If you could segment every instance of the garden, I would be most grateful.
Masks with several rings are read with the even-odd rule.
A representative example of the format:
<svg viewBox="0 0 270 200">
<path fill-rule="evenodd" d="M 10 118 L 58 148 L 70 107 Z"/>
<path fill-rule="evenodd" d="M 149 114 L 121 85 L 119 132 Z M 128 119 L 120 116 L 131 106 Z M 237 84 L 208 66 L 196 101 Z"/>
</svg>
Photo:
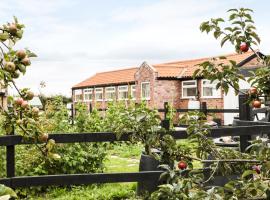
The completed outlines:
<svg viewBox="0 0 270 200">
<path fill-rule="evenodd" d="M 269 136 L 270 125 L 266 122 L 249 124 L 250 117 L 248 113 L 250 108 L 257 109 L 264 103 L 262 97 L 268 98 L 270 91 L 270 78 L 269 57 L 257 53 L 253 48 L 261 42 L 251 15 L 253 11 L 245 8 L 228 10 L 228 21 L 218 17 L 202 23 L 200 27 L 201 32 L 213 33 L 215 39 L 221 40 L 221 47 L 227 42 L 234 46 L 237 53 L 243 53 L 249 50 L 253 51 L 262 66 L 255 71 L 249 72 L 253 75 L 248 80 L 252 86 L 248 92 L 240 90 L 239 81 L 244 79 L 236 62 L 222 57 L 201 63 L 193 77 L 205 77 L 212 81 L 218 81 L 217 88 L 221 88 L 226 94 L 231 87 L 238 94 L 245 99 L 241 106 L 240 119 L 247 126 L 213 128 L 207 123 L 207 116 L 199 111 L 190 111 L 176 119 L 176 111 L 169 104 L 166 110 L 166 114 L 163 120 L 157 110 L 149 108 L 145 102 L 137 103 L 111 102 L 104 114 L 94 109 L 90 114 L 85 104 L 77 103 L 74 119 L 70 118 L 69 113 L 61 97 L 52 98 L 47 101 L 43 110 L 30 106 L 28 102 L 34 95 L 30 88 L 19 89 L 15 80 L 25 73 L 31 64 L 31 58 L 37 56 L 28 49 L 15 50 L 15 43 L 22 39 L 24 27 L 15 16 L 13 22 L 5 24 L 0 27 L 0 36 L 1 64 L 0 75 L 2 87 L 12 86 L 17 90 L 19 98 L 8 97 L 8 108 L 1 107 L 0 152 L 0 200 L 11 199 L 143 199 L 159 200 L 204 199 L 270 199 L 270 162 L 269 158 L 270 150 L 268 137 L 260 137 L 252 138 L 251 135 Z M 235 148 L 216 145 L 212 138 L 221 137 L 227 135 L 240 137 L 240 142 Z M 178 131 L 175 125 L 186 128 Z"/>
</svg>

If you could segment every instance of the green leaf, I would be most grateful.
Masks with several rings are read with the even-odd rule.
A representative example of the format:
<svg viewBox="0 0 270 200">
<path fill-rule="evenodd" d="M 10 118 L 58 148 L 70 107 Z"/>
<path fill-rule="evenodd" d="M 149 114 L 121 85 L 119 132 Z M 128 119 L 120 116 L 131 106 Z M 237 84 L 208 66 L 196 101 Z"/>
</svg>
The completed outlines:
<svg viewBox="0 0 270 200">
<path fill-rule="evenodd" d="M 252 170 L 248 170 L 244 171 L 244 172 L 241 177 L 243 178 L 241 179 L 243 179 L 248 176 L 254 174 L 256 174 L 256 171 Z"/>
<path fill-rule="evenodd" d="M 0 33 L 0 40 L 4 41 L 8 39 L 9 38 L 9 34 L 6 32 L 2 32 L 4 33 Z"/>
<path fill-rule="evenodd" d="M 230 9 L 226 12 L 238 12 L 238 9 Z"/>
<path fill-rule="evenodd" d="M 221 48 L 225 43 L 225 42 L 229 40 L 231 38 L 229 36 L 225 36 L 221 41 Z"/>
</svg>

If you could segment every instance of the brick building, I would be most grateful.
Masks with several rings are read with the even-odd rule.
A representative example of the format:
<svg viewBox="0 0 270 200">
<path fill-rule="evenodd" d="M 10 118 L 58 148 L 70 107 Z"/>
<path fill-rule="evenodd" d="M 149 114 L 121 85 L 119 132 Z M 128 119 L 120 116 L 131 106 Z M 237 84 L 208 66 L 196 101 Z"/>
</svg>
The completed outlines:
<svg viewBox="0 0 270 200">
<path fill-rule="evenodd" d="M 216 84 L 209 81 L 201 77 L 192 80 L 192 75 L 195 70 L 198 69 L 198 64 L 211 59 L 209 58 L 199 58 L 201 59 L 186 60 L 152 65 L 145 62 L 138 67 L 98 73 L 91 77 L 77 84 L 72 87 L 73 102 L 82 101 L 99 108 L 106 108 L 108 102 L 114 100 L 121 100 L 128 101 L 129 97 L 134 101 L 139 102 L 143 99 L 147 101 L 148 105 L 155 108 L 163 108 L 164 102 L 170 102 L 174 108 L 187 108 L 190 101 L 196 98 L 199 102 L 207 102 L 207 108 L 224 108 L 224 95 L 222 91 L 216 89 Z M 244 69 L 242 70 L 258 67 L 258 62 L 252 51 L 244 54 L 234 54 L 226 55 L 227 59 L 223 62 L 225 63 L 229 60 L 234 60 Z M 223 119 L 223 114 L 219 116 Z"/>
</svg>

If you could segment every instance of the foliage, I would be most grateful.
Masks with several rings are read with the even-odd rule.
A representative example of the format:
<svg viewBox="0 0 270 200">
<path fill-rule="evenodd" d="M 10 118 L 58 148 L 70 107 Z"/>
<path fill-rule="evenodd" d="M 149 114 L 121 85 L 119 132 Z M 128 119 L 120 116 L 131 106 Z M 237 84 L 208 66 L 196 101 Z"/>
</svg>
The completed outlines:
<svg viewBox="0 0 270 200">
<path fill-rule="evenodd" d="M 17 195 L 16 194 L 12 189 L 1 184 L 0 185 L 0 200 L 7 200 L 11 198 L 17 198 Z"/>
<path fill-rule="evenodd" d="M 160 118 L 157 111 L 152 109 L 147 106 L 145 102 L 138 104 L 131 103 L 127 105 L 123 102 L 114 102 L 108 106 L 104 120 L 104 126 L 106 131 L 110 131 L 115 132 L 118 138 L 125 133 L 131 133 L 130 137 L 132 143 L 136 143 L 140 142 L 144 145 L 145 149 L 145 154 L 150 155 L 152 154 L 151 149 L 156 146 L 159 140 L 158 127 L 160 124 Z"/>
<path fill-rule="evenodd" d="M 258 93 L 259 95 L 266 94 L 270 94 L 269 83 L 270 78 L 269 67 L 269 57 L 261 54 L 253 49 L 252 45 L 258 45 L 260 42 L 260 38 L 256 32 L 256 28 L 253 20 L 251 14 L 253 11 L 247 8 L 241 8 L 239 9 L 232 9 L 228 10 L 229 16 L 227 21 L 221 18 L 212 19 L 201 24 L 200 31 L 208 33 L 213 32 L 214 37 L 221 40 L 221 46 L 228 42 L 234 46 L 237 53 L 243 53 L 240 48 L 241 44 L 245 44 L 253 51 L 261 65 L 255 72 L 250 71 L 251 77 L 247 80 L 252 85 L 257 87 Z M 202 76 L 212 81 L 218 80 L 217 88 L 222 88 L 226 94 L 231 86 L 234 90 L 237 95 L 239 92 L 239 80 L 244 80 L 244 78 L 241 74 L 238 66 L 235 61 L 229 60 L 225 57 L 221 57 L 219 58 L 214 58 L 213 60 L 204 62 L 198 65 L 202 68 L 197 70 L 196 70 L 193 76 Z M 254 96 L 251 96 L 251 99 L 254 99 Z M 259 98 L 256 95 L 255 98 Z M 224 26 L 228 24 L 228 26 Z"/>
<path fill-rule="evenodd" d="M 233 149 L 218 148 L 208 136 L 210 128 L 209 126 L 205 124 L 205 117 L 202 113 L 194 112 L 190 112 L 185 114 L 181 120 L 181 122 L 188 125 L 187 129 L 188 139 L 191 143 L 196 143 L 196 146 L 188 151 L 181 152 L 181 145 L 177 146 L 174 140 L 169 135 L 165 135 L 163 138 L 164 147 L 162 148 L 165 159 L 178 160 L 183 160 L 188 163 L 188 169 L 178 170 L 177 171 L 173 165 L 164 165 L 160 166 L 166 171 L 160 176 L 161 180 L 167 180 L 164 184 L 160 185 L 158 190 L 151 195 L 151 199 L 157 199 L 161 200 L 170 199 L 174 200 L 179 199 L 251 199 L 259 196 L 268 197 L 270 193 L 269 190 L 270 184 L 269 180 L 270 174 L 270 163 L 269 159 L 270 149 L 268 142 L 263 142 L 260 140 L 255 141 L 249 148 L 249 153 L 242 153 Z M 233 174 L 243 174 L 239 179 L 229 181 L 224 187 L 214 187 L 206 188 L 206 184 L 216 176 L 221 175 L 226 176 Z M 208 166 L 211 174 L 204 173 L 201 169 L 193 169 L 192 160 L 197 160 L 205 164 L 203 166 Z M 195 153 L 196 157 L 193 156 Z"/>
<path fill-rule="evenodd" d="M 136 184 L 128 184 L 126 183 L 122 184 L 117 183 L 113 184 L 92 185 L 88 186 L 74 186 L 70 188 L 55 188 L 51 189 L 48 193 L 30 198 L 28 199 L 35 200 L 51 199 L 58 200 L 79 200 L 83 199 L 92 200 L 133 200 L 138 199 L 135 195 L 135 190 Z"/>
</svg>

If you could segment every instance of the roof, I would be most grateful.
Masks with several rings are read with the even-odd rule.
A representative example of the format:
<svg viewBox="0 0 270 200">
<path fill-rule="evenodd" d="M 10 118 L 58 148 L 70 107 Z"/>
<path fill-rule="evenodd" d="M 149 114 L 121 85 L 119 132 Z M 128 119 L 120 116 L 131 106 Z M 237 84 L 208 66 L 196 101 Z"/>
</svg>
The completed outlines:
<svg viewBox="0 0 270 200">
<path fill-rule="evenodd" d="M 134 75 L 138 69 L 138 67 L 132 67 L 134 68 L 129 68 L 125 69 L 110 71 L 98 73 L 91 77 L 79 83 L 72 87 L 75 88 L 84 87 L 88 86 L 105 85 L 116 84 L 133 82 L 135 81 L 134 79 Z"/>
<path fill-rule="evenodd" d="M 106 85 L 120 84 L 124 84 L 128 83 L 135 82 L 135 74 L 139 67 L 132 67 L 134 68 L 129 68 L 117 70 L 98 73 L 91 77 L 73 86 L 73 88 L 79 88 L 91 86 Z M 177 61 L 151 65 L 157 71 L 157 77 L 166 78 L 173 78 L 171 77 L 177 78 L 192 77 L 193 72 L 198 69 L 197 65 L 201 63 L 209 60 L 214 57 L 209 57 L 205 58 Z M 258 66 L 258 62 L 256 58 L 250 57 L 255 54 L 251 51 L 246 53 L 240 54 L 235 54 L 221 55 L 227 57 L 227 59 L 221 61 L 225 64 L 229 62 L 229 60 L 233 60 L 237 63 L 243 63 L 243 68 Z M 248 62 L 242 62 L 249 58 L 253 58 L 248 60 Z M 215 56 L 217 58 L 221 56 Z"/>
<path fill-rule="evenodd" d="M 176 77 L 180 78 L 185 77 L 192 77 L 193 73 L 200 66 L 196 66 L 199 64 L 203 62 L 208 61 L 214 57 L 208 57 L 206 58 L 195 59 L 189 60 L 185 60 L 173 62 L 158 64 L 153 65 L 153 66 L 158 72 L 158 77 Z M 229 64 L 229 60 L 233 60 L 237 63 L 239 63 L 253 55 L 255 53 L 251 52 L 252 51 L 242 54 L 235 54 L 221 55 L 227 57 L 227 59 L 221 61 L 225 64 Z M 244 67 L 253 67 L 258 65 L 258 61 L 255 58 L 250 61 L 246 63 L 242 66 Z M 221 56 L 215 56 L 217 58 Z"/>
</svg>

